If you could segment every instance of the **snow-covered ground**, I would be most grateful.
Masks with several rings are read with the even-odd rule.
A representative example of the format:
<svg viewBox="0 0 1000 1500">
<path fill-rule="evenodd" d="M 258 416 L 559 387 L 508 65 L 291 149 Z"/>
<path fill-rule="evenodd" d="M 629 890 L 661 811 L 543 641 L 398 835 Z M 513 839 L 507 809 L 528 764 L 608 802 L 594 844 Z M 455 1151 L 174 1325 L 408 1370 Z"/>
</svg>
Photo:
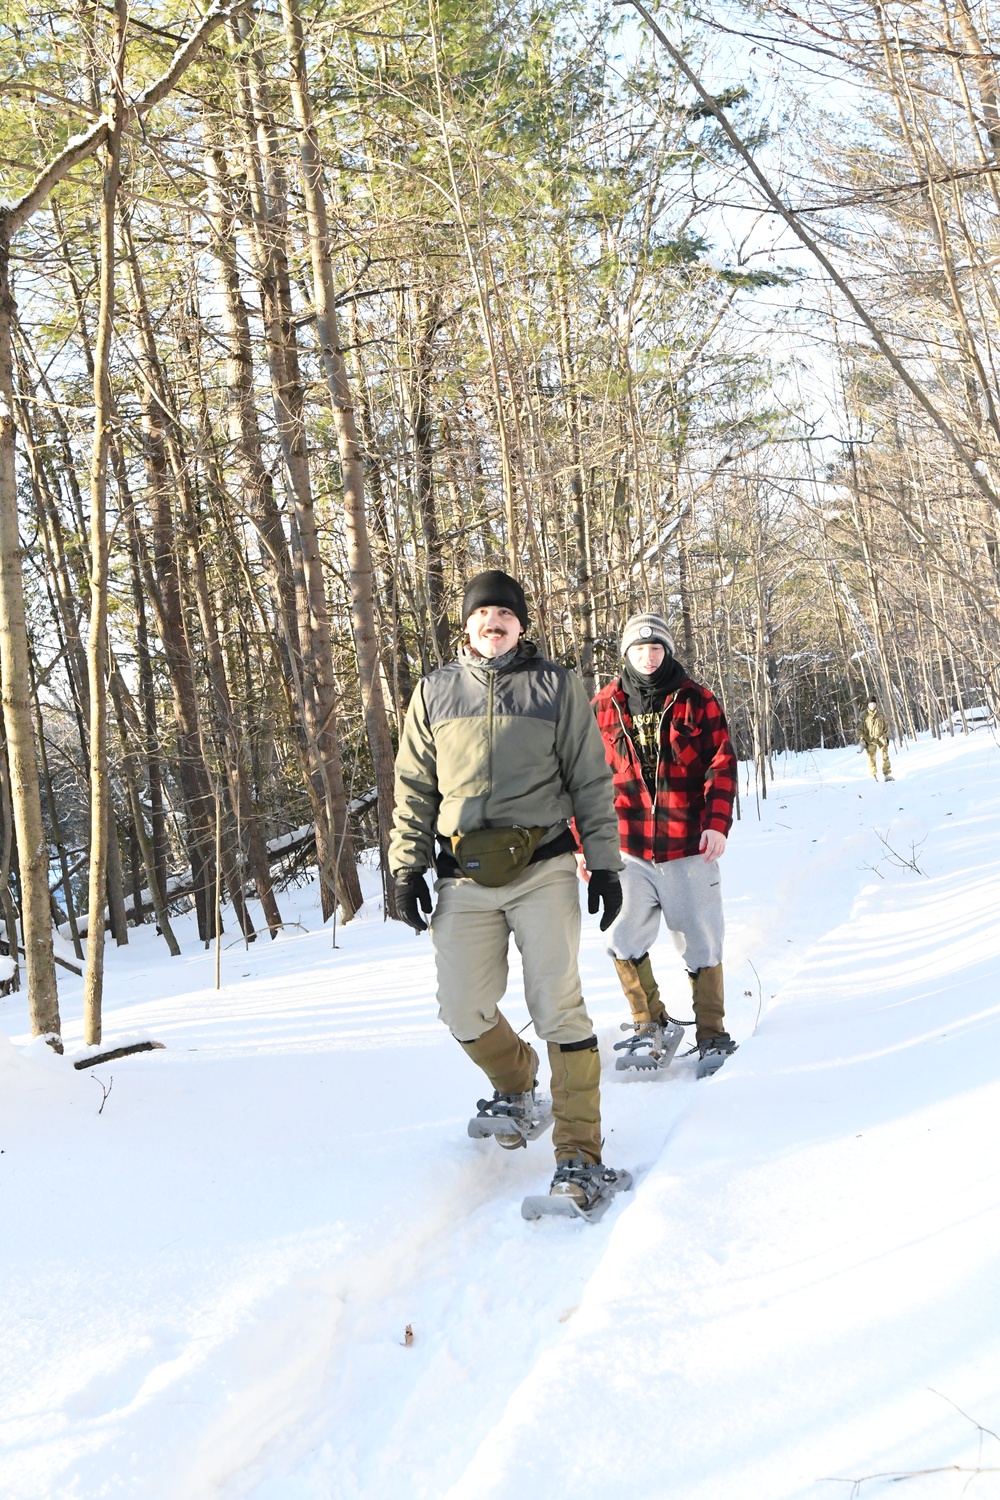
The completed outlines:
<svg viewBox="0 0 1000 1500">
<path fill-rule="evenodd" d="M 245 948 L 231 923 L 217 992 L 213 959 L 178 922 L 183 957 L 173 960 L 149 928 L 109 955 L 106 1042 L 149 1035 L 166 1048 L 79 1072 L 81 981 L 61 974 L 67 1057 L 29 1043 L 22 995 L 1 1001 L 0 1109 L 0 1493 L 4 1500 L 238 1500 L 507 1500 L 791 1500 L 796 1497 L 1000 1496 L 1000 752 L 989 730 L 898 752 L 896 784 L 872 784 L 853 750 L 788 758 L 760 815 L 747 797 L 725 859 L 728 1015 L 740 1049 L 717 1077 L 697 1084 L 689 1059 L 654 1079 L 615 1074 L 611 1057 L 624 1006 L 594 919 L 585 918 L 585 987 L 603 1044 L 606 1159 L 637 1176 L 600 1225 L 520 1219 L 521 1196 L 545 1190 L 552 1169 L 547 1138 L 512 1156 L 464 1134 L 482 1082 L 435 1017 L 430 943 L 381 920 L 374 899 L 332 946 L 309 888 L 283 895 L 284 935 Z M 672 1012 L 689 1017 L 684 973 L 667 943 L 652 955 Z M 528 1020 L 513 966 L 509 1017 Z"/>
</svg>

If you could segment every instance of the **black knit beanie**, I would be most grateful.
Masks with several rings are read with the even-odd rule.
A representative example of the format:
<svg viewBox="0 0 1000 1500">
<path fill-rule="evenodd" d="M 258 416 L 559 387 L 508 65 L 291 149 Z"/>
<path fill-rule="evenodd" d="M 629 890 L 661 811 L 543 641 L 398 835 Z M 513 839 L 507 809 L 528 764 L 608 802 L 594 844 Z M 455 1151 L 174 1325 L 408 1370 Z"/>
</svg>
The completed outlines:
<svg viewBox="0 0 1000 1500">
<path fill-rule="evenodd" d="M 468 582 L 464 593 L 462 607 L 462 620 L 463 628 L 472 612 L 481 607 L 491 605 L 509 609 L 515 614 L 525 631 L 528 624 L 528 611 L 524 591 L 519 582 L 501 570 L 488 570 L 477 575 Z"/>
</svg>

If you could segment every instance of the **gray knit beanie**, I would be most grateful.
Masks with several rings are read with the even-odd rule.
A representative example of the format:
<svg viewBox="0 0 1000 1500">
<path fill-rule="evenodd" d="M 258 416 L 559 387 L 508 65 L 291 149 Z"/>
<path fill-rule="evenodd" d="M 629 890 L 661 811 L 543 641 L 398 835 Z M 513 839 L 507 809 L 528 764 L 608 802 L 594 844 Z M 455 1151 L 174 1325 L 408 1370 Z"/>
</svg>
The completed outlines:
<svg viewBox="0 0 1000 1500">
<path fill-rule="evenodd" d="M 661 644 L 672 657 L 674 653 L 674 640 L 663 617 L 655 613 L 639 613 L 629 618 L 623 630 L 621 642 L 621 654 L 625 656 L 630 646 L 636 644 Z"/>
</svg>

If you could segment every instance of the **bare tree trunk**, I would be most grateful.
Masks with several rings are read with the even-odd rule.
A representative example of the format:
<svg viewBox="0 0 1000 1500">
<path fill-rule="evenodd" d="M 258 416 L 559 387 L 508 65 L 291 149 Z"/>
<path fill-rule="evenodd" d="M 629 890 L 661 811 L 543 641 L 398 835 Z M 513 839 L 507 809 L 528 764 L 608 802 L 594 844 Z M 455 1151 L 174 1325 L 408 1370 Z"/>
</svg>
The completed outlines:
<svg viewBox="0 0 1000 1500">
<path fill-rule="evenodd" d="M 66 650 L 65 667 L 73 699 L 83 758 L 88 756 L 86 721 L 89 717 L 89 699 L 87 689 L 87 660 L 80 633 L 79 602 L 86 584 L 86 575 L 81 565 L 72 574 L 67 557 L 62 521 L 42 443 L 38 442 L 29 401 L 23 398 L 18 404 L 21 430 L 24 441 L 48 564 L 49 582 L 55 597 Z M 27 394 L 34 386 L 22 361 L 19 371 L 21 389 Z M 47 394 L 49 413 L 62 422 L 61 413 L 50 389 Z M 68 447 L 63 452 L 63 463 L 73 462 Z M 26 348 L 26 340 L 21 332 L 19 342 Z"/>
<path fill-rule="evenodd" d="M 150 895 L 158 926 L 172 956 L 179 956 L 181 951 L 170 922 L 164 887 L 160 882 L 153 845 L 145 830 L 141 801 L 138 791 L 136 771 L 137 758 L 130 746 L 123 685 L 117 667 L 112 672 L 110 685 L 117 718 L 123 754 L 122 771 L 131 804 L 136 834 L 145 868 Z"/>
<path fill-rule="evenodd" d="M 188 822 L 187 839 L 198 917 L 199 935 L 206 943 L 213 937 L 214 843 L 214 802 L 202 751 L 194 669 L 184 627 L 182 587 L 177 562 L 169 486 L 163 449 L 163 411 L 152 396 L 147 400 L 145 422 L 149 484 L 147 496 L 152 518 L 151 538 L 157 589 L 150 592 L 171 684 L 177 731 L 177 771 L 184 794 Z"/>
<path fill-rule="evenodd" d="M 400 578 L 403 562 L 394 549 L 390 536 L 383 476 L 365 378 L 358 348 L 360 337 L 355 302 L 350 303 L 350 340 L 356 351 L 355 380 L 359 392 L 358 401 L 363 448 L 363 457 L 366 461 L 376 538 L 381 555 L 382 585 L 382 618 L 389 620 L 389 640 L 382 639 L 380 653 L 396 718 L 397 732 L 401 732 L 404 713 L 413 690 L 400 605 Z M 446 646 L 449 634 L 446 617 L 444 627 Z"/>
<path fill-rule="evenodd" d="M 149 642 L 144 589 L 135 511 L 120 450 L 115 443 L 112 452 L 128 535 L 131 587 L 136 616 L 136 648 L 140 697 L 142 709 L 142 739 L 149 796 L 152 862 L 161 891 L 166 892 L 167 874 L 167 828 L 163 794 L 161 756 L 157 728 L 153 670 Z"/>
<path fill-rule="evenodd" d="M 331 403 L 340 455 L 351 584 L 352 623 L 359 670 L 362 706 L 378 792 L 379 840 L 386 908 L 394 916 L 393 888 L 388 880 L 388 844 L 394 812 L 394 758 L 390 728 L 382 692 L 376 634 L 372 561 L 364 499 L 364 475 L 355 419 L 354 402 L 340 345 L 331 257 L 331 244 L 321 159 L 309 92 L 302 27 L 297 0 L 281 0 L 291 70 L 290 85 L 298 132 L 319 348 Z"/>
<path fill-rule="evenodd" d="M 111 119 L 103 117 L 71 139 L 54 159 L 48 161 L 16 203 L 0 206 L 0 675 L 3 679 L 2 698 L 9 751 L 13 812 L 20 858 L 23 919 L 32 1031 L 58 1038 L 60 1026 L 52 945 L 48 882 L 48 856 L 43 829 L 28 681 L 28 657 L 18 523 L 13 404 L 13 327 L 15 308 L 10 281 L 10 239 L 44 204 L 51 192 L 75 167 L 104 148 L 112 131 L 143 115 L 170 92 L 213 32 L 231 18 L 231 10 L 213 5 L 192 34 L 177 47 L 164 73 L 126 104 L 120 80 Z M 124 11 L 118 13 L 121 33 Z"/>
<path fill-rule="evenodd" d="M 255 399 L 249 314 L 241 292 L 228 187 L 228 173 L 224 153 L 210 138 L 205 164 L 212 229 L 212 249 L 217 268 L 226 338 L 229 431 L 242 484 L 242 499 L 258 533 L 261 557 L 269 577 L 272 599 L 282 638 L 289 647 L 295 618 L 295 600 L 287 542 L 270 475 L 263 461 L 261 435 Z"/>
<path fill-rule="evenodd" d="M 193 497 L 185 485 L 181 491 L 189 565 L 205 650 L 205 665 L 216 721 L 221 738 L 230 803 L 239 821 L 241 832 L 246 838 L 250 869 L 272 938 L 276 936 L 282 925 L 282 919 L 274 896 L 266 854 L 260 835 L 257 814 L 250 795 L 250 774 L 230 692 L 225 660 L 219 636 L 207 573 L 199 517 L 195 514 Z M 240 917 L 247 937 L 255 936 L 247 913 Z M 242 905 L 242 889 L 232 892 L 234 902 Z"/>
<path fill-rule="evenodd" d="M 84 1042 L 92 1046 L 101 1042 L 104 957 L 104 910 L 107 880 L 108 828 L 111 804 L 107 744 L 107 664 L 108 548 L 106 506 L 109 430 L 113 415 L 110 369 L 115 303 L 115 209 L 121 177 L 120 156 L 124 116 L 123 69 L 128 11 L 127 0 L 115 0 L 115 33 L 112 67 L 112 115 L 104 155 L 100 229 L 100 300 L 95 347 L 94 397 L 95 413 L 91 466 L 90 555 L 90 617 L 87 651 L 90 710 L 90 840 L 87 961 L 84 982 Z"/>
<path fill-rule="evenodd" d="M 152 568 L 141 535 L 137 538 L 149 599 L 153 607 L 171 684 L 177 731 L 177 769 L 187 812 L 187 846 L 191 866 L 200 937 L 207 943 L 214 937 L 214 890 L 215 802 L 202 745 L 195 668 L 185 622 L 184 595 L 171 502 L 174 489 L 182 490 L 188 479 L 170 411 L 172 403 L 154 340 L 141 274 L 127 224 L 123 224 L 146 374 L 144 412 L 145 457 L 148 485 L 147 496 L 151 519 Z"/>
<path fill-rule="evenodd" d="M 681 650 L 684 663 L 690 673 L 697 671 L 694 653 L 694 638 L 691 602 L 691 585 L 688 553 L 687 532 L 691 517 L 689 511 L 684 508 L 687 502 L 683 502 L 679 511 L 676 530 L 678 573 L 678 591 L 681 609 Z M 678 489 L 676 470 L 673 489 L 676 498 Z"/>
<path fill-rule="evenodd" d="M 0 676 L 10 772 L 12 809 L 20 860 L 21 905 L 32 1034 L 56 1037 L 57 1050 L 61 1050 L 59 1010 L 49 907 L 48 851 L 44 834 L 29 685 L 29 663 L 17 497 L 12 336 L 15 307 L 10 281 L 9 219 L 7 209 L 0 209 Z"/>
<path fill-rule="evenodd" d="M 851 450 L 852 498 L 853 518 L 863 557 L 866 588 L 868 592 L 881 686 L 882 709 L 887 716 L 892 737 L 901 741 L 898 707 L 893 690 L 893 678 L 886 649 L 878 582 L 869 533 L 869 523 L 861 508 L 856 460 L 852 444 Z"/>
<path fill-rule="evenodd" d="M 119 833 L 112 800 L 109 793 L 107 847 L 107 878 L 106 885 L 109 927 L 117 946 L 128 946 L 127 915 Z"/>
<path fill-rule="evenodd" d="M 65 909 L 75 954 L 82 961 L 85 957 L 76 919 L 75 901 L 72 890 L 69 866 L 48 763 L 42 712 L 29 657 L 29 668 L 31 672 L 30 686 L 33 693 L 37 726 L 39 762 L 51 829 L 59 860 Z"/>
<path fill-rule="evenodd" d="M 565 247 L 560 245 L 558 253 L 556 294 L 558 305 L 559 352 L 570 455 L 569 490 L 575 549 L 573 587 L 579 649 L 579 668 L 588 696 L 593 697 L 597 690 L 595 667 L 596 622 L 586 485 L 582 461 L 582 446 L 580 426 L 580 406 L 573 355 Z"/>
<path fill-rule="evenodd" d="M 0 828 L 0 909 L 3 915 L 7 950 L 15 965 L 13 990 L 20 990 L 19 943 L 17 913 L 11 889 L 10 881 L 13 859 L 16 853 L 13 836 L 13 818 L 11 802 L 9 769 L 6 742 L 0 745 Z"/>
<path fill-rule="evenodd" d="M 292 558 L 296 589 L 298 647 L 296 693 L 313 779 L 317 853 L 324 917 L 331 916 L 336 896 L 345 922 L 361 907 L 362 897 L 353 850 L 337 728 L 336 697 L 329 621 L 302 417 L 303 391 L 294 332 L 287 254 L 286 193 L 273 119 L 260 77 L 260 61 L 252 52 L 248 61 L 237 59 L 236 78 L 246 133 L 247 184 L 251 211 L 249 225 L 260 292 L 276 425 L 293 512 Z M 232 29 L 238 47 L 246 45 L 252 24 L 246 9 Z"/>
<path fill-rule="evenodd" d="M 433 422 L 429 391 L 435 334 L 440 326 L 440 294 L 435 292 L 416 319 L 416 342 L 409 385 L 410 420 L 413 436 L 413 456 L 417 511 L 423 532 L 426 578 L 426 591 L 433 651 L 439 666 L 447 660 L 450 641 L 450 635 L 445 594 L 443 553 L 434 486 Z"/>
</svg>

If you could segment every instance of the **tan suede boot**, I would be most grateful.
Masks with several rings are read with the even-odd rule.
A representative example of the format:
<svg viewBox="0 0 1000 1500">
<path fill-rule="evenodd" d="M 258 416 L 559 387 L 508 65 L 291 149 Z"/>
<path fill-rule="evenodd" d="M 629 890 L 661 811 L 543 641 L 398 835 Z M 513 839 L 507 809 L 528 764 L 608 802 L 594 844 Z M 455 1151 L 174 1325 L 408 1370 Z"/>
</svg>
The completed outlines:
<svg viewBox="0 0 1000 1500">
<path fill-rule="evenodd" d="M 557 1043 L 548 1042 L 554 1122 L 553 1141 L 557 1163 L 572 1158 L 582 1158 L 589 1164 L 600 1164 L 602 1143 L 600 1108 L 600 1058 L 595 1037 L 580 1045 L 569 1043 L 570 1051 Z"/>
<path fill-rule="evenodd" d="M 495 1091 L 506 1094 L 523 1094 L 532 1090 L 537 1074 L 538 1057 L 534 1049 L 514 1032 L 506 1018 L 500 1013 L 498 1023 L 473 1042 L 460 1041 L 463 1050 L 486 1074 Z"/>
<path fill-rule="evenodd" d="M 704 967 L 688 975 L 691 982 L 696 1029 L 696 1044 L 709 1037 L 725 1033 L 723 967 L 721 963 L 710 967 Z"/>
<path fill-rule="evenodd" d="M 652 969 L 649 955 L 645 954 L 640 959 L 628 960 L 615 958 L 614 962 L 623 991 L 629 1002 L 633 1020 L 637 1027 L 652 1022 L 663 1024 L 668 1019 Z"/>
</svg>

